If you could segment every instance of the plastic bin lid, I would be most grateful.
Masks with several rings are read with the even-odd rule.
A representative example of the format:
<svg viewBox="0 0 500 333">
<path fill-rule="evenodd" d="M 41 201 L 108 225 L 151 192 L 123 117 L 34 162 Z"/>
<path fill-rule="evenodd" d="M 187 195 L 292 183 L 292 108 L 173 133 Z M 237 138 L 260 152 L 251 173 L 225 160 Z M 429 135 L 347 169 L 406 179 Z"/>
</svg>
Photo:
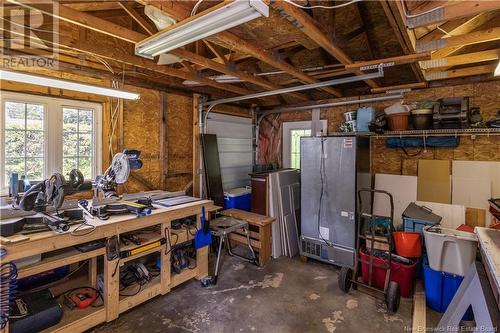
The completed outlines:
<svg viewBox="0 0 500 333">
<path fill-rule="evenodd" d="M 232 197 L 243 196 L 241 195 L 249 194 L 251 193 L 251 189 L 246 187 L 241 187 L 237 188 L 231 189 L 225 192 L 224 193 L 225 196 Z"/>
<path fill-rule="evenodd" d="M 432 210 L 426 207 L 422 206 L 420 206 L 412 202 L 408 206 L 403 213 L 403 216 L 406 217 L 419 220 L 427 221 L 435 224 L 439 223 L 442 219 L 442 217 L 436 214 L 432 213 Z"/>
</svg>

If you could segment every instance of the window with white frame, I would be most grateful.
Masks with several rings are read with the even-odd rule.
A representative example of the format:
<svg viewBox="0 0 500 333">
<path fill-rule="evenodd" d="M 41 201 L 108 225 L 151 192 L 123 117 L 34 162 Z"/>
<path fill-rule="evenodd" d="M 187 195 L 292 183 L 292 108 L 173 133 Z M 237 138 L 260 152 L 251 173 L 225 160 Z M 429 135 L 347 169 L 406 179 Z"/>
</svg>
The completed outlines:
<svg viewBox="0 0 500 333">
<path fill-rule="evenodd" d="M 100 157 L 102 104 L 79 101 L 6 92 L 1 91 L 1 104 L 0 127 L 2 134 L 0 138 L 1 147 L 0 162 L 0 191 L 6 193 L 12 173 L 17 173 L 20 179 L 24 178 L 30 181 L 37 181 L 45 179 L 55 172 L 61 172 L 66 178 L 72 169 L 79 169 L 86 179 L 93 179 L 101 172 Z"/>
<path fill-rule="evenodd" d="M 283 167 L 288 168 L 293 168 L 300 169 L 300 143 L 301 137 L 308 137 L 312 135 L 312 121 L 299 121 L 295 122 L 283 122 L 283 143 L 282 147 L 283 159 Z M 327 120 L 320 120 L 321 125 L 320 128 L 325 134 L 327 131 Z"/>
</svg>

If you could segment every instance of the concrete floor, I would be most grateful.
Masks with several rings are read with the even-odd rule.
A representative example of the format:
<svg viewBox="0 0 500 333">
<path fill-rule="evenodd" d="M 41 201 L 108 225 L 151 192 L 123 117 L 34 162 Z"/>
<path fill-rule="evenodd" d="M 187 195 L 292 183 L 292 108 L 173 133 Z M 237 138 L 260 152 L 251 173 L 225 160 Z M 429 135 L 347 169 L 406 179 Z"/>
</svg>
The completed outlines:
<svg viewBox="0 0 500 333">
<path fill-rule="evenodd" d="M 155 298 L 123 314 L 116 321 L 98 326 L 89 332 L 109 333 L 114 332 L 128 333 L 147 332 L 215 332 L 276 332 L 325 332 L 336 333 L 361 331 L 402 332 L 411 325 L 411 300 L 402 299 L 398 314 L 388 314 L 383 302 L 358 291 L 351 290 L 348 294 L 344 294 L 339 290 L 337 282 L 338 268 L 311 260 L 307 263 L 283 257 L 272 261 L 263 269 L 232 257 L 226 255 L 217 285 L 209 288 L 202 288 L 198 280 L 190 281 L 172 290 L 169 294 Z"/>
</svg>

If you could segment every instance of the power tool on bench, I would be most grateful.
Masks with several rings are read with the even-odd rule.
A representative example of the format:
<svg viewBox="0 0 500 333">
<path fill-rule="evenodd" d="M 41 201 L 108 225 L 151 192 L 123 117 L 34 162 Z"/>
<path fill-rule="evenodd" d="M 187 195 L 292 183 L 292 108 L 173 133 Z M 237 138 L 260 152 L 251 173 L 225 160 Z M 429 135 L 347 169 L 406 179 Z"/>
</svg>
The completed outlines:
<svg viewBox="0 0 500 333">
<path fill-rule="evenodd" d="M 128 200 L 121 200 L 117 192 L 117 186 L 124 183 L 128 180 L 131 170 L 140 169 L 143 164 L 140 158 L 140 151 L 136 150 L 126 150 L 115 155 L 110 165 L 103 175 L 96 177 L 94 184 L 93 182 L 94 193 L 94 197 L 92 205 L 92 214 L 102 219 L 107 219 L 111 215 L 132 213 L 138 216 L 143 216 L 151 214 L 152 206 L 152 200 L 149 198 L 140 198 L 134 201 Z M 99 198 L 99 193 L 105 198 Z"/>
<path fill-rule="evenodd" d="M 61 173 L 54 173 L 47 179 L 33 186 L 21 196 L 17 197 L 13 203 L 14 208 L 21 209 L 27 211 L 34 211 L 42 214 L 47 225 L 54 231 L 59 233 L 69 230 L 69 224 L 59 214 L 51 215 L 46 213 L 46 209 L 48 205 L 52 205 L 55 209 L 57 214 L 59 208 L 64 204 L 65 195 L 70 194 L 89 188 L 89 183 L 84 181 L 84 176 L 79 170 L 73 169 L 69 175 L 69 179 L 67 182 Z"/>
</svg>

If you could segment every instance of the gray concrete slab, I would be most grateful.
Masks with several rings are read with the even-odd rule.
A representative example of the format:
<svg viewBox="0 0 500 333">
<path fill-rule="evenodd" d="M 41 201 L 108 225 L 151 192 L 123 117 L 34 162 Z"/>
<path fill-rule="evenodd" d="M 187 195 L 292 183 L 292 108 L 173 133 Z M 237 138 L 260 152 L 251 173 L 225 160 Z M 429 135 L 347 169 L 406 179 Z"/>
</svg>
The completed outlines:
<svg viewBox="0 0 500 333">
<path fill-rule="evenodd" d="M 295 332 L 299 333 L 310 332 L 407 332 L 411 322 L 411 300 L 402 299 L 401 305 L 397 314 L 388 314 L 384 304 L 376 298 L 354 290 L 345 295 L 338 289 L 337 278 L 338 268 L 322 263 L 311 261 L 304 263 L 297 259 L 281 258 L 271 261 L 266 267 L 261 268 L 226 255 L 217 285 L 209 288 L 202 288 L 199 281 L 193 280 L 172 290 L 169 294 L 155 298 L 123 314 L 115 321 L 97 327 L 90 332 L 110 333 L 114 332 L 129 333 L 146 332 L 150 333 L 159 332 L 218 332 L 271 332 L 276 333 Z"/>
</svg>

